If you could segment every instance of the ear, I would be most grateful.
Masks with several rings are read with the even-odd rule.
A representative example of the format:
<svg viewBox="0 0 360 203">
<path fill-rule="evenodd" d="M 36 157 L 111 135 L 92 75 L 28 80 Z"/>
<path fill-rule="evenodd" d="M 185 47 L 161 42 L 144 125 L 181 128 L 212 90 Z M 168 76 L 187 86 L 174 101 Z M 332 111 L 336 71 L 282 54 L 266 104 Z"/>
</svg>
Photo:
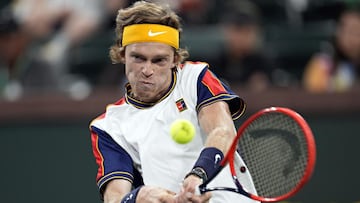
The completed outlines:
<svg viewBox="0 0 360 203">
<path fill-rule="evenodd" d="M 121 47 L 123 48 L 120 48 L 120 50 L 118 54 L 119 54 L 119 58 L 121 62 L 121 63 L 125 64 L 125 48 Z"/>
<path fill-rule="evenodd" d="M 179 54 L 176 52 L 175 51 L 174 58 L 174 62 L 173 60 L 174 66 L 177 66 L 179 64 L 180 60 L 179 61 L 180 57 Z"/>
</svg>

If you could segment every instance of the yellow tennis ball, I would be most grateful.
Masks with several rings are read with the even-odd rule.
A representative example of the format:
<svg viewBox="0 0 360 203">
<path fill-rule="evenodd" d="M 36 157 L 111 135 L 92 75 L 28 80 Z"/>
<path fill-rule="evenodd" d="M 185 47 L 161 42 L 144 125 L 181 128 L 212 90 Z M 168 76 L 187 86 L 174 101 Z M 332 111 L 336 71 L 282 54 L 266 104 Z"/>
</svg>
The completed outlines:
<svg viewBox="0 0 360 203">
<path fill-rule="evenodd" d="M 185 119 L 178 119 L 171 124 L 170 128 L 170 132 L 172 139 L 176 142 L 180 144 L 185 144 L 191 141 L 193 138 L 195 134 L 195 128 L 193 124 L 189 121 Z"/>
</svg>

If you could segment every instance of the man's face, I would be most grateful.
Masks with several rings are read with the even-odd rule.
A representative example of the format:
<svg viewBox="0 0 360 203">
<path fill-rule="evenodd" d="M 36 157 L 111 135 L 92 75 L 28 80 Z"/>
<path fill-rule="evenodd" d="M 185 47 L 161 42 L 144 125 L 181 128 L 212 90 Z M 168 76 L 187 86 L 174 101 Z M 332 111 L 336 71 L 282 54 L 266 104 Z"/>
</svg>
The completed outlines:
<svg viewBox="0 0 360 203">
<path fill-rule="evenodd" d="M 360 55 L 360 15 L 352 13 L 349 13 L 344 15 L 341 19 L 341 23 L 337 31 L 337 39 L 340 47 L 347 57 L 351 58 L 351 60 L 358 61 L 359 61 Z"/>
<path fill-rule="evenodd" d="M 125 51 L 124 59 L 126 76 L 132 88 L 132 94 L 137 99 L 146 102 L 155 102 L 161 98 L 167 90 L 171 82 L 172 76 L 172 69 L 175 65 L 174 50 L 171 46 L 162 43 L 150 42 L 145 42 L 143 43 L 135 43 L 126 46 Z"/>
<path fill-rule="evenodd" d="M 238 25 L 230 24 L 232 25 L 227 25 L 225 28 L 225 38 L 228 48 L 237 55 L 240 54 L 245 54 L 250 53 L 256 48 L 258 40 L 259 34 L 259 30 L 258 26 L 254 24 L 242 25 Z"/>
</svg>

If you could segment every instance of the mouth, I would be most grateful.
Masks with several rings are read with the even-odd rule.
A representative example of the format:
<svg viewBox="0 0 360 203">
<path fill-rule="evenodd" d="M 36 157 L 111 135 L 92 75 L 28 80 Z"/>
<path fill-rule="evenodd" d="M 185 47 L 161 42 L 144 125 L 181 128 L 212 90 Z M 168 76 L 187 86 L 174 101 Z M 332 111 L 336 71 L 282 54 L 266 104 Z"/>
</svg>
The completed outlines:
<svg viewBox="0 0 360 203">
<path fill-rule="evenodd" d="M 153 85 L 153 83 L 148 81 L 140 81 L 141 84 L 148 85 Z"/>
<path fill-rule="evenodd" d="M 140 86 L 147 88 L 150 88 L 154 86 L 154 83 L 147 81 L 141 81 L 139 82 Z"/>
</svg>

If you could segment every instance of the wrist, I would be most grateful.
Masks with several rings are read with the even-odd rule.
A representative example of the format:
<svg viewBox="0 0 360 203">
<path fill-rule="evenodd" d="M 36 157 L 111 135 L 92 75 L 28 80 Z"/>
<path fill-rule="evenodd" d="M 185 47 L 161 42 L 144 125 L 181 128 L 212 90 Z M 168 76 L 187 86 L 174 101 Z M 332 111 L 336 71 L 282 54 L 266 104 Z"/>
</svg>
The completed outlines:
<svg viewBox="0 0 360 203">
<path fill-rule="evenodd" d="M 138 187 L 134 189 L 124 196 L 120 203 L 136 203 L 136 199 L 140 189 L 141 189 L 142 186 Z"/>
<path fill-rule="evenodd" d="M 197 161 L 196 162 L 192 170 L 188 175 L 195 175 L 206 181 L 207 178 L 212 176 L 216 171 L 220 164 L 224 156 L 222 152 L 218 149 L 213 147 L 207 147 L 202 150 Z"/>
<path fill-rule="evenodd" d="M 208 178 L 206 173 L 205 170 L 199 167 L 196 167 L 192 169 L 185 177 L 186 178 L 191 175 L 193 175 L 201 179 L 202 179 L 203 182 L 205 182 Z"/>
</svg>

